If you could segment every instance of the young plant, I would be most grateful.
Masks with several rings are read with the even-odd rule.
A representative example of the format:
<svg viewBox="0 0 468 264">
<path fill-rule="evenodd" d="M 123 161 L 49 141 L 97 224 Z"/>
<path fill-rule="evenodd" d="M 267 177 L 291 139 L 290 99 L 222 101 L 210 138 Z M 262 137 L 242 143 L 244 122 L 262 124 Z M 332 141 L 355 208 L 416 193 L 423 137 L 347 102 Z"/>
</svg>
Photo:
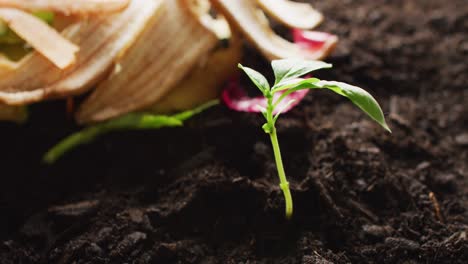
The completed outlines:
<svg viewBox="0 0 468 264">
<path fill-rule="evenodd" d="M 286 216 L 289 220 L 293 213 L 293 203 L 288 181 L 287 180 L 284 168 L 275 125 L 281 113 L 294 103 L 294 99 L 289 99 L 291 94 L 300 90 L 309 89 L 328 89 L 347 98 L 375 121 L 388 131 L 391 132 L 386 122 L 382 111 L 376 100 L 367 92 L 361 88 L 340 82 L 330 81 L 323 81 L 316 78 L 299 78 L 313 71 L 332 67 L 332 65 L 321 61 L 311 61 L 296 59 L 285 59 L 271 62 L 275 78 L 275 84 L 271 87 L 265 77 L 260 73 L 252 69 L 239 64 L 239 68 L 243 70 L 259 90 L 260 90 L 267 101 L 267 107 L 258 106 L 266 120 L 263 129 L 270 137 L 272 145 L 280 183 L 279 185 L 284 195 L 285 203 Z"/>
</svg>

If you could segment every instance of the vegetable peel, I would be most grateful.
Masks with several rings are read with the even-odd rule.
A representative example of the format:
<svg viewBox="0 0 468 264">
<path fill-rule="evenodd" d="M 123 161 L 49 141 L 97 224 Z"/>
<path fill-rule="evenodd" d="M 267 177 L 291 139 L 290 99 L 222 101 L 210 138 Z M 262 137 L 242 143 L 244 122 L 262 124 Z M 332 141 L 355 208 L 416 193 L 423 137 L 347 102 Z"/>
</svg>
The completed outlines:
<svg viewBox="0 0 468 264">
<path fill-rule="evenodd" d="M 79 52 L 79 47 L 64 38 L 56 31 L 50 27 L 43 21 L 36 17 L 20 10 L 8 8 L 0 8 L 0 19 L 4 21 L 10 28 L 36 50 L 49 60 L 56 66 L 61 69 L 65 69 L 74 63 L 76 59 L 75 53 Z"/>
<path fill-rule="evenodd" d="M 111 76 L 100 84 L 86 101 L 79 108 L 76 118 L 79 123 L 93 123 L 116 117 L 123 114 L 148 107 L 167 94 L 196 64 L 199 59 L 206 56 L 218 43 L 218 38 L 214 33 L 203 25 L 199 19 L 188 7 L 187 0 L 163 1 L 164 9 L 162 15 L 146 27 L 143 33 L 133 46 L 118 62 L 126 70 L 119 74 Z M 148 49 L 147 45 L 152 43 L 160 43 Z M 119 100 L 114 99 L 117 95 Z"/>
<path fill-rule="evenodd" d="M 124 9 L 128 6 L 131 0 L 0 0 L 0 7 L 8 7 L 20 9 L 28 11 L 44 10 L 48 10 L 67 15 L 83 15 L 100 13 L 110 13 L 122 11 Z"/>
<path fill-rule="evenodd" d="M 194 116 L 219 103 L 217 100 L 213 100 L 189 110 L 172 115 L 156 115 L 149 113 L 133 113 L 121 116 L 121 117 L 88 127 L 67 137 L 47 151 L 42 160 L 47 164 L 53 164 L 64 155 L 80 145 L 87 144 L 95 140 L 99 137 L 107 133 L 126 130 L 150 130 L 159 129 L 165 127 L 178 127 L 183 125 L 186 120 Z"/>
<path fill-rule="evenodd" d="M 314 9 L 310 4 L 295 2 L 287 0 L 257 0 L 260 7 L 269 15 L 279 22 L 291 28 L 306 29 L 310 29 L 314 28 L 323 21 L 323 15 L 319 12 Z"/>
<path fill-rule="evenodd" d="M 263 13 L 255 6 L 255 1 L 245 0 L 239 0 L 235 1 L 229 0 L 211 0 L 216 9 L 221 10 L 231 25 L 244 34 L 244 35 L 267 59 L 272 60 L 282 58 L 302 58 L 315 60 L 324 58 L 333 50 L 334 46 L 332 43 L 323 46 L 322 49 L 312 52 L 302 49 L 298 46 L 277 35 L 270 27 Z M 336 38 L 332 41 L 336 43 Z"/>
<path fill-rule="evenodd" d="M 38 47 L 18 61 L 12 61 L 0 53 L 0 103 L 16 106 L 26 105 L 46 100 L 76 96 L 95 89 L 77 109 L 76 117 L 77 123 L 84 124 L 100 122 L 133 112 L 148 109 L 165 113 L 188 108 L 219 95 L 221 86 L 236 70 L 235 64 L 242 58 L 242 38 L 246 39 L 268 59 L 292 57 L 311 58 L 320 58 L 327 55 L 333 48 L 337 38 L 331 34 L 317 46 L 313 48 L 289 42 L 274 33 L 265 17 L 265 13 L 287 26 L 311 29 L 321 21 L 322 16 L 309 5 L 285 0 L 275 1 L 271 6 L 267 0 L 246 1 L 215 0 L 53 0 L 0 0 L 0 9 L 12 9 L 23 13 L 41 9 L 57 17 L 49 29 L 79 49 L 73 53 L 75 60 L 70 60 L 71 56 L 61 56 L 67 63 L 52 63 L 52 59 L 42 56 Z M 187 85 L 186 81 L 195 82 L 195 85 Z M 300 19 L 299 14 L 309 14 Z M 224 43 L 229 43 L 229 47 L 223 47 Z M 278 7 L 284 7 L 283 14 Z"/>
<path fill-rule="evenodd" d="M 61 33 L 66 37 L 81 47 L 76 63 L 65 70 L 55 68 L 44 58 L 36 52 L 32 52 L 20 61 L 8 67 L 0 67 L 0 102 L 12 105 L 20 105 L 29 104 L 48 99 L 67 97 L 84 93 L 108 75 L 117 58 L 126 52 L 138 38 L 150 19 L 159 14 L 162 0 L 132 0 L 128 8 L 121 13 L 103 17 L 95 17 L 80 21 L 67 26 Z"/>
</svg>

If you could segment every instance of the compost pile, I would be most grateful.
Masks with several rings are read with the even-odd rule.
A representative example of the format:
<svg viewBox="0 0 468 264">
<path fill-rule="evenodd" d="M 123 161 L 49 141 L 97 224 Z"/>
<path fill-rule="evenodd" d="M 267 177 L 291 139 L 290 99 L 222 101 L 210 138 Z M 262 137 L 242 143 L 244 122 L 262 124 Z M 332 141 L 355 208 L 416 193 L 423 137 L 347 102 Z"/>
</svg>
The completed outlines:
<svg viewBox="0 0 468 264">
<path fill-rule="evenodd" d="M 277 183 L 276 169 L 268 139 L 260 128 L 262 123 L 261 115 L 233 112 L 221 105 L 211 109 L 188 122 L 184 128 L 171 128 L 154 131 L 113 133 L 91 144 L 77 149 L 49 168 L 41 164 L 41 157 L 51 145 L 78 128 L 64 112 L 64 102 L 40 104 L 32 107 L 30 121 L 23 126 L 0 123 L 0 159 L 2 166 L 0 181 L 0 263 L 351 263 L 466 263 L 468 257 L 468 78 L 468 13 L 465 0 L 399 0 L 319 1 L 310 2 L 327 17 L 320 30 L 337 34 L 340 38 L 337 49 L 327 61 L 334 64 L 334 70 L 317 74 L 326 79 L 338 79 L 361 86 L 369 91 L 381 102 L 393 134 L 389 134 L 380 129 L 344 99 L 321 91 L 311 92 L 299 106 L 283 116 L 278 125 L 284 160 L 295 202 L 295 216 L 290 222 L 284 220 L 284 205 Z M 253 49 L 246 56 L 247 64 L 265 73 L 270 67 Z"/>
</svg>

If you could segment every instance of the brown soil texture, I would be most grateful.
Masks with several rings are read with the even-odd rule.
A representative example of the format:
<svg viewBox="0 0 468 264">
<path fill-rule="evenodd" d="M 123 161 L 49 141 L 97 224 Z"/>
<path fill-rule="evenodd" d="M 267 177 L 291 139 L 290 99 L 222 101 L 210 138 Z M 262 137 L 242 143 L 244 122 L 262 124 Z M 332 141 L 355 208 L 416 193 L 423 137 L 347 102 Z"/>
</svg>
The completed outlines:
<svg viewBox="0 0 468 264">
<path fill-rule="evenodd" d="M 313 4 L 326 15 L 326 19 L 320 29 L 338 34 L 341 39 L 336 51 L 328 60 L 334 64 L 334 70 L 317 73 L 320 78 L 349 82 L 366 88 L 380 101 L 394 134 L 389 134 L 369 120 L 345 99 L 325 91 L 311 92 L 305 101 L 279 120 L 279 138 L 295 203 L 295 214 L 291 221 L 284 220 L 284 207 L 268 137 L 262 132 L 262 116 L 232 112 L 222 106 L 218 106 L 193 119 L 183 128 L 138 132 L 112 133 L 91 144 L 78 148 L 52 167 L 41 165 L 40 160 L 44 151 L 64 136 L 77 129 L 65 115 L 63 102 L 34 106 L 30 122 L 22 127 L 2 124 L 0 128 L 0 158 L 2 166 L 0 181 L 0 263 L 409 263 L 468 263 L 468 6 L 466 0 L 316 0 Z M 264 71 L 269 71 L 266 63 L 255 63 Z"/>
</svg>

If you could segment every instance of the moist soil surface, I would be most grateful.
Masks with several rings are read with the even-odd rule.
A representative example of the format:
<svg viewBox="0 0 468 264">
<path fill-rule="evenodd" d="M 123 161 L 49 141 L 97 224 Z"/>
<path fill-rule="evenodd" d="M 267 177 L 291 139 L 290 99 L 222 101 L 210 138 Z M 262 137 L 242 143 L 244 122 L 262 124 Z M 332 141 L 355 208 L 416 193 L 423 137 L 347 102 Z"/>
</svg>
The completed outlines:
<svg viewBox="0 0 468 264">
<path fill-rule="evenodd" d="M 468 40 L 468 9 L 465 0 L 355 0 L 316 0 L 314 5 L 325 14 L 326 19 L 320 29 L 340 36 L 339 46 L 328 60 L 334 64 L 334 70 L 318 72 L 318 77 L 352 83 L 368 89 L 381 103 L 394 134 L 387 133 L 368 119 L 345 99 L 325 91 L 312 91 L 302 104 L 279 119 L 279 138 L 294 199 L 295 213 L 291 221 L 284 220 L 284 207 L 268 137 L 262 132 L 262 116 L 230 111 L 223 106 L 217 106 L 189 121 L 185 127 L 155 131 L 111 133 L 91 144 L 78 148 L 53 166 L 41 165 L 41 156 L 51 145 L 77 129 L 65 114 L 64 102 L 54 102 L 32 107 L 30 122 L 23 126 L 1 124 L 0 231 L 0 263 L 467 263 L 468 259 Z M 250 59 L 260 57 L 250 50 L 246 65 L 269 71 L 268 64 Z"/>
</svg>

